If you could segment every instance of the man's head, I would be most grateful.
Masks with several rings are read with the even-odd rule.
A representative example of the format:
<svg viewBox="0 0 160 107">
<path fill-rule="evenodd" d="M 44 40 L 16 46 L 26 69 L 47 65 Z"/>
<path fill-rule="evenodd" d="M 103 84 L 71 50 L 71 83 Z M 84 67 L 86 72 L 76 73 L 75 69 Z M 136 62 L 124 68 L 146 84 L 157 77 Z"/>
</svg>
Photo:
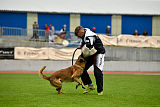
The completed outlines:
<svg viewBox="0 0 160 107">
<path fill-rule="evenodd" d="M 66 28 L 66 24 L 62 26 L 64 27 L 65 28 Z"/>
<path fill-rule="evenodd" d="M 76 27 L 74 32 L 77 37 L 82 38 L 84 36 L 85 32 L 84 28 L 82 26 L 78 26 Z"/>
</svg>

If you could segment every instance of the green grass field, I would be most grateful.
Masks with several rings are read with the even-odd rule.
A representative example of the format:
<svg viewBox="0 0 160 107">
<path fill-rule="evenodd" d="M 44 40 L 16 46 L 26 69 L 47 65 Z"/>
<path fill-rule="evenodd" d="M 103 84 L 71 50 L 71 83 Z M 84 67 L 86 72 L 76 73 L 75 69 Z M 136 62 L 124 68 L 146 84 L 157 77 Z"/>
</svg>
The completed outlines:
<svg viewBox="0 0 160 107">
<path fill-rule="evenodd" d="M 75 86 L 78 83 L 63 83 L 63 87 L 62 91 L 66 94 L 60 95 L 58 95 L 54 87 L 51 86 L 48 81 L 45 80 L 40 78 L 38 74 L 0 74 L 0 107 L 160 107 L 160 75 L 137 75 L 115 74 L 117 75 L 109 74 L 105 74 L 104 77 L 104 95 L 102 96 L 98 96 L 96 90 L 87 94 L 82 94 L 83 90 L 80 86 L 76 91 Z M 94 84 L 95 84 L 94 74 L 90 74 L 91 78 L 92 79 Z"/>
</svg>

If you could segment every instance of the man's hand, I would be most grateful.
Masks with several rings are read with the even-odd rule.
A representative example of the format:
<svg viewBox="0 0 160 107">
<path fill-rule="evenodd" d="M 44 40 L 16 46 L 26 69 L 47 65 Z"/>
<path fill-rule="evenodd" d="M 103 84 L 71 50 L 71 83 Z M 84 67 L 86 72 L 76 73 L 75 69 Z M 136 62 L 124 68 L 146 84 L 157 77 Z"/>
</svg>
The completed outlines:
<svg viewBox="0 0 160 107">
<path fill-rule="evenodd" d="M 81 45 L 76 48 L 80 49 L 82 48 L 82 47 Z"/>
</svg>

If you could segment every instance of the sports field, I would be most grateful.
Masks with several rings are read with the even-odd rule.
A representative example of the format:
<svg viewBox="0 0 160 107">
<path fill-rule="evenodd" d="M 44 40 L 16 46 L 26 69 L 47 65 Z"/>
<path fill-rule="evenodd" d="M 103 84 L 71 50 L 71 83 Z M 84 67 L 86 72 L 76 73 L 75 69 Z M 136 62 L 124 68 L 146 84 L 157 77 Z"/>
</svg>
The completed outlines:
<svg viewBox="0 0 160 107">
<path fill-rule="evenodd" d="M 63 87 L 62 91 L 66 94 L 60 95 L 58 95 L 54 87 L 51 86 L 48 81 L 45 80 L 40 78 L 38 74 L 27 74 L 5 73 L 0 73 L 0 107 L 160 107 L 160 75 L 142 75 L 120 74 L 105 74 L 104 77 L 104 95 L 102 96 L 98 96 L 96 90 L 87 94 L 82 94 L 83 90 L 80 86 L 76 91 L 75 86 L 78 83 L 63 83 Z M 94 84 L 95 84 L 94 74 L 90 74 Z"/>
</svg>

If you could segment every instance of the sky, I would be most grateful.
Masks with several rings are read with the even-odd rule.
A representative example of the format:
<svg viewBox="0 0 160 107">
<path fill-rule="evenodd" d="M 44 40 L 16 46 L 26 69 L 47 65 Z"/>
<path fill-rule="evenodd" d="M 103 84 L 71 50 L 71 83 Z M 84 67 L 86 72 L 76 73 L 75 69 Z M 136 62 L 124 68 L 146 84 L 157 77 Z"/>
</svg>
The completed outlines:
<svg viewBox="0 0 160 107">
<path fill-rule="evenodd" d="M 23 11 L 42 12 L 48 12 L 55 13 L 53 12 L 64 13 L 81 13 L 100 14 L 135 14 L 154 15 L 160 15 L 160 0 L 0 0 L 0 10 L 6 10 Z"/>
</svg>

